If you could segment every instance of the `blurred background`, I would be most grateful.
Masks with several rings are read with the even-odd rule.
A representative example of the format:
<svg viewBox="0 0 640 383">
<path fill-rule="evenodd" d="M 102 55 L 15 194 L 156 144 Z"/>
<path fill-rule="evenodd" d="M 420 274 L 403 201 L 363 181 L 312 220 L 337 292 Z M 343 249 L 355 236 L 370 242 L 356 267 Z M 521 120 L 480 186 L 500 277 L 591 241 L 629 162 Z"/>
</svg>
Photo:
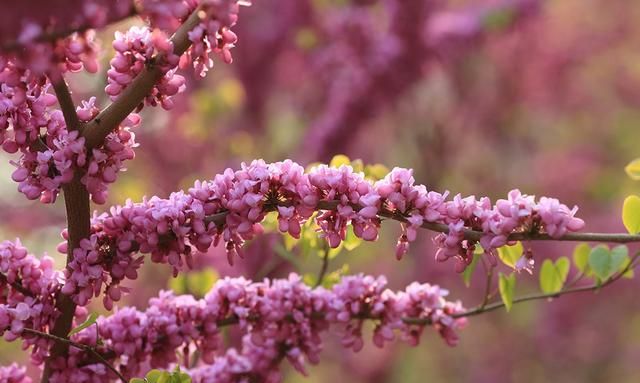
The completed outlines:
<svg viewBox="0 0 640 383">
<path fill-rule="evenodd" d="M 94 207 L 101 213 L 110 205 L 153 195 L 163 196 L 257 157 L 272 162 L 289 158 L 304 164 L 329 160 L 338 153 L 366 163 L 413 168 L 415 179 L 432 190 L 501 198 L 516 187 L 528 194 L 554 196 L 570 206 L 578 205 L 588 231 L 625 232 L 619 213 L 624 196 L 640 190 L 622 171 L 625 164 L 640 155 L 640 5 L 636 1 L 616 0 L 256 0 L 251 8 L 243 8 L 235 31 L 239 37 L 232 66 L 219 62 L 204 80 L 187 70 L 188 88 L 170 112 L 146 108 L 137 135 L 137 157 L 111 188 L 108 205 Z M 509 314 L 498 311 L 471 318 L 458 346 L 451 349 L 428 328 L 419 347 L 411 348 L 399 341 L 380 351 L 370 343 L 358 354 L 341 349 L 338 337 L 328 337 L 321 364 L 311 367 L 307 379 L 286 368 L 286 382 L 640 382 L 640 297 L 637 280 L 623 280 L 596 294 L 568 295 L 554 301 L 518 304 Z M 216 276 L 241 275 L 254 279 L 283 276 L 290 272 L 317 273 L 322 260 L 297 248 L 288 250 L 279 234 L 272 234 L 248 243 L 246 258 L 232 268 L 227 265 L 223 247 L 197 257 L 198 283 L 172 279 L 168 268 L 147 263 L 130 296 L 119 303 L 144 308 L 149 297 L 166 288 L 198 294 Z M 330 269 L 386 275 L 396 290 L 415 280 L 444 285 L 469 308 L 479 303 L 485 286 L 480 267 L 467 288 L 451 263 L 435 263 L 432 233 L 423 232 L 403 261 L 395 261 L 394 250 L 399 225 L 385 222 L 379 244 L 365 244 L 350 252 L 344 250 L 330 261 Z M 62 200 L 52 207 L 25 200 L 11 180 L 12 164 L 0 153 L 0 239 L 19 237 L 33 253 L 55 255 L 61 268 L 65 258 L 54 251 L 65 223 Z M 137 22 L 129 19 L 100 32 L 105 48 L 101 76 L 76 74 L 69 77 L 76 101 L 98 94 L 98 105 L 107 105 L 104 89 L 113 33 Z M 574 244 L 531 244 L 539 266 L 542 259 L 571 254 Z M 25 358 L 17 343 L 0 342 L 0 365 Z M 537 291 L 537 274 L 519 276 L 516 295 Z M 101 312 L 100 301 L 91 309 Z"/>
</svg>

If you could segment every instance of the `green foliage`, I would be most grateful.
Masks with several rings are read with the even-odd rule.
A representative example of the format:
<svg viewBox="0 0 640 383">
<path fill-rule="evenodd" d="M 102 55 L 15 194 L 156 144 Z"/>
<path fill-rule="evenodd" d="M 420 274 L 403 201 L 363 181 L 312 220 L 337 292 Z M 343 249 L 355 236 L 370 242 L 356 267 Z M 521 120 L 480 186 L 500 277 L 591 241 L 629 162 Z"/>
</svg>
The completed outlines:
<svg viewBox="0 0 640 383">
<path fill-rule="evenodd" d="M 634 180 L 640 180 L 640 158 L 637 158 L 629 163 L 625 168 L 625 171 L 630 178 Z"/>
<path fill-rule="evenodd" d="M 348 274 L 350 270 L 348 264 L 343 264 L 342 267 L 336 270 L 325 275 L 322 281 L 321 286 L 325 288 L 330 288 L 339 282 L 342 277 Z M 308 273 L 303 276 L 303 280 L 305 284 L 312 287 L 316 285 L 318 277 L 315 273 Z"/>
<path fill-rule="evenodd" d="M 626 228 L 630 234 L 636 234 L 640 233 L 640 196 L 632 195 L 627 197 L 624 201 L 623 205 L 622 218 L 624 224 Z"/>
<path fill-rule="evenodd" d="M 209 292 L 219 277 L 215 270 L 211 269 L 206 269 L 199 271 L 193 271 L 180 273 L 169 281 L 169 288 L 178 294 L 192 294 L 199 297 L 203 297 L 208 292 Z"/>
<path fill-rule="evenodd" d="M 589 256 L 589 265 L 594 274 L 600 281 L 604 281 L 610 278 L 616 273 L 621 271 L 629 264 L 630 260 L 627 247 L 623 245 L 617 246 L 611 250 L 605 245 L 600 245 L 594 248 L 593 248 Z"/>
<path fill-rule="evenodd" d="M 498 255 L 501 261 L 508 266 L 515 269 L 515 264 L 522 255 L 524 251 L 522 243 L 518 241 L 515 245 L 509 246 L 508 245 L 498 248 Z"/>
<path fill-rule="evenodd" d="M 539 276 L 540 287 L 543 293 L 548 294 L 556 293 L 562 290 L 567 278 L 570 267 L 570 260 L 566 257 L 558 258 L 555 263 L 551 260 L 547 259 L 543 262 Z"/>
<path fill-rule="evenodd" d="M 331 160 L 329 164 L 330 167 L 339 168 L 340 166 L 347 165 L 351 165 L 351 161 L 349 157 L 345 155 L 339 154 L 334 156 Z"/>
<path fill-rule="evenodd" d="M 591 249 L 589 245 L 585 243 L 581 243 L 574 249 L 573 256 L 573 260 L 574 264 L 578 270 L 582 273 L 587 274 L 589 271 L 589 256 Z"/>
<path fill-rule="evenodd" d="M 97 317 L 98 319 L 98 314 L 94 313 L 91 313 L 85 321 L 76 327 L 71 330 L 68 335 L 71 336 L 78 333 L 96 323 Z"/>
<path fill-rule="evenodd" d="M 129 381 L 131 383 L 191 383 L 191 379 L 189 375 L 185 373 L 180 370 L 179 366 L 177 366 L 172 372 L 160 370 L 155 369 L 150 371 L 146 374 L 145 378 L 134 378 Z"/>
<path fill-rule="evenodd" d="M 471 282 L 471 278 L 477 266 L 477 264 L 484 251 L 480 245 L 477 245 L 474 254 L 473 258 L 471 263 L 467 266 L 462 274 L 463 281 L 466 286 L 470 287 Z"/>
<path fill-rule="evenodd" d="M 499 275 L 499 290 L 501 298 L 504 304 L 507 311 L 511 311 L 510 310 L 513 304 L 513 299 L 515 290 L 516 278 L 515 274 L 505 275 L 501 272 Z"/>
</svg>

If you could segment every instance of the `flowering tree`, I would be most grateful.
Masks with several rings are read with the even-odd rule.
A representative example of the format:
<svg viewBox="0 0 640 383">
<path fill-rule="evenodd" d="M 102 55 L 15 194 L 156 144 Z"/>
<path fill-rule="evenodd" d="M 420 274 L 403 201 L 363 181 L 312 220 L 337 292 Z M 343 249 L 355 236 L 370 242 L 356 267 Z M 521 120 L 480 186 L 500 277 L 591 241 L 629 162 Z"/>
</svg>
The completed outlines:
<svg viewBox="0 0 640 383">
<path fill-rule="evenodd" d="M 285 360 L 303 374 L 307 363 L 319 363 L 323 332 L 333 330 L 342 335 L 342 346 L 355 351 L 362 349 L 364 323 L 373 322 L 373 344 L 381 347 L 397 338 L 417 346 L 424 328 L 433 327 L 449 345 L 455 345 L 466 318 L 520 302 L 583 291 L 596 291 L 632 273 L 640 254 L 629 254 L 627 247 L 577 245 L 573 258 L 574 278 L 567 281 L 572 264 L 568 258 L 543 261 L 539 273 L 541 294 L 514 296 L 517 273 L 533 273 L 534 255 L 526 246 L 527 241 L 640 242 L 640 198 L 631 195 L 625 202 L 622 220 L 630 233 L 579 233 L 586 225 L 576 212 L 553 198 L 528 196 L 515 189 L 494 204 L 488 198 L 436 192 L 416 183 L 411 169 L 393 168 L 391 172 L 337 155 L 328 165 L 302 166 L 290 160 L 273 163 L 256 160 L 194 184 L 190 189 L 109 208 L 108 212 L 91 215 L 90 203 L 105 204 L 108 190 L 137 147 L 133 130 L 141 124 L 140 109 L 156 106 L 171 110 L 176 96 L 187 88 L 182 74 L 191 68 L 201 77 L 213 66 L 213 55 L 231 64 L 231 49 L 238 39 L 232 29 L 245 2 L 237 0 L 191 0 L 87 1 L 65 0 L 60 12 L 40 18 L 18 4 L 0 30 L 1 47 L 0 72 L 0 142 L 5 152 L 16 155 L 12 177 L 26 198 L 54 204 L 59 194 L 64 196 L 68 225 L 58 250 L 68 255 L 65 269 L 56 271 L 51 258 L 34 256 L 17 240 L 0 243 L 0 331 L 8 341 L 20 340 L 36 366 L 42 366 L 42 382 L 83 382 L 134 381 L 143 375 L 149 382 L 280 382 L 280 366 Z M 292 245 L 305 243 L 323 252 L 323 266 L 312 280 L 293 273 L 287 279 L 267 279 L 257 282 L 242 278 L 219 279 L 202 299 L 163 291 L 143 310 L 114 306 L 128 290 L 125 281 L 136 279 L 148 253 L 152 262 L 168 264 L 176 276 L 190 267 L 199 253 L 223 243 L 230 265 L 243 254 L 243 244 L 266 231 L 281 232 Z M 420 231 L 435 231 L 436 261 L 450 261 L 467 280 L 480 263 L 487 273 L 482 303 L 468 309 L 459 301 L 447 301 L 447 289 L 416 282 L 399 291 L 389 290 L 384 276 L 327 274 L 327 263 L 333 249 L 357 246 L 361 240 L 376 241 L 384 221 L 397 221 L 401 229 L 394 254 L 401 260 Z M 329 89 L 327 110 L 307 139 L 325 152 L 345 122 L 358 124 L 357 110 L 376 108 L 390 89 L 379 89 L 380 83 L 391 87 L 391 94 L 407 89 L 426 54 L 396 50 L 381 52 L 373 45 L 366 57 L 381 57 L 376 66 L 353 57 L 344 67 L 332 61 L 325 64 L 346 79 L 359 72 L 364 87 L 343 97 L 340 80 Z M 105 92 L 113 101 L 101 110 L 95 97 L 75 103 L 64 77 L 70 71 L 96 72 L 98 48 L 93 29 L 132 16 L 139 16 L 145 24 L 116 33 Z M 439 48 L 444 40 L 478 37 L 477 24 L 486 13 L 443 16 L 429 27 L 428 41 Z M 417 34 L 406 30 L 413 16 L 422 21 L 427 6 L 416 0 L 408 10 L 394 3 L 399 16 L 392 28 L 398 36 Z M 0 369 L 0 382 L 31 382 L 24 369 L 14 364 Z M 222 350 L 221 333 L 227 326 L 235 326 L 243 335 L 241 347 Z M 349 14 L 339 22 L 349 24 L 355 37 L 367 36 L 367 18 Z M 86 305 L 99 296 L 111 316 L 90 315 Z M 398 65 L 407 67 L 407 77 L 386 81 Z M 512 271 L 499 274 L 496 292 L 494 271 L 501 262 Z M 518 1 L 514 9 L 529 11 L 532 1 Z M 636 161 L 626 169 L 633 178 L 638 176 Z M 361 104 L 368 93 L 376 95 L 370 103 Z M 336 44 L 335 51 L 351 51 Z M 72 7 L 80 12 L 64 12 Z"/>
</svg>

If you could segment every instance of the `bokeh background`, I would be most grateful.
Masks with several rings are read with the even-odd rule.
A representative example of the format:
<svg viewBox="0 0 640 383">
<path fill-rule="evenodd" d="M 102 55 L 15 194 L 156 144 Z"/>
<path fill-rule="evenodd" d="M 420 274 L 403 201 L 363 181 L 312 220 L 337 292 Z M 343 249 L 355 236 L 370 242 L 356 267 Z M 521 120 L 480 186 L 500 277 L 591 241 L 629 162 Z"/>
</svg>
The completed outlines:
<svg viewBox="0 0 640 383">
<path fill-rule="evenodd" d="M 112 205 L 153 195 L 164 196 L 254 158 L 276 161 L 289 158 L 304 164 L 329 160 L 337 153 L 365 162 L 413 168 L 416 180 L 433 190 L 502 197 L 515 186 L 529 194 L 555 196 L 569 205 L 577 204 L 589 231 L 624 232 L 619 213 L 623 197 L 640 189 L 624 175 L 623 165 L 640 155 L 640 3 L 626 0 L 256 0 L 251 8 L 243 9 L 235 31 L 239 37 L 232 66 L 218 63 L 204 80 L 187 71 L 188 87 L 171 112 L 145 108 L 143 125 L 136 133 L 140 145 L 136 158 L 111 189 L 108 205 L 94 207 L 100 212 Z M 338 337 L 328 338 L 321 365 L 311 367 L 307 379 L 287 369 L 286 382 L 640 382 L 640 287 L 637 280 L 624 280 L 598 293 L 566 296 L 554 301 L 519 304 L 508 314 L 501 310 L 472 318 L 457 347 L 450 348 L 429 330 L 415 349 L 399 342 L 380 351 L 370 343 L 358 354 L 340 349 Z M 440 284 L 470 307 L 480 302 L 485 283 L 480 268 L 467 288 L 451 263 L 435 263 L 430 233 L 424 232 L 402 261 L 395 261 L 394 246 L 399 230 L 397 224 L 385 223 L 380 242 L 341 253 L 329 263 L 331 272 L 348 264 L 350 272 L 385 274 L 396 289 L 414 280 Z M 25 200 L 11 180 L 12 166 L 5 157 L 0 159 L 0 239 L 20 237 L 33 253 L 56 255 L 60 268 L 65 258 L 54 251 L 65 223 L 63 203 L 47 206 Z M 246 258 L 229 268 L 222 247 L 198 257 L 197 268 L 215 276 L 242 275 L 256 279 L 286 275 L 290 271 L 317 273 L 321 259 L 296 249 L 283 251 L 283 238 L 275 233 L 248 243 Z M 141 307 L 160 289 L 199 290 L 172 279 L 168 268 L 148 263 L 132 287 L 135 292 L 119 303 Z M 100 32 L 104 42 L 103 72 L 97 76 L 78 74 L 69 77 L 76 101 L 96 94 L 100 105 L 106 105 L 104 69 L 111 56 L 109 43 L 114 31 L 127 28 L 135 20 L 127 20 Z M 531 244 L 539 266 L 542 259 L 572 254 L 573 244 Z M 16 343 L 0 342 L 0 365 L 27 358 Z M 517 295 L 537 290 L 537 273 L 519 276 Z"/>
</svg>

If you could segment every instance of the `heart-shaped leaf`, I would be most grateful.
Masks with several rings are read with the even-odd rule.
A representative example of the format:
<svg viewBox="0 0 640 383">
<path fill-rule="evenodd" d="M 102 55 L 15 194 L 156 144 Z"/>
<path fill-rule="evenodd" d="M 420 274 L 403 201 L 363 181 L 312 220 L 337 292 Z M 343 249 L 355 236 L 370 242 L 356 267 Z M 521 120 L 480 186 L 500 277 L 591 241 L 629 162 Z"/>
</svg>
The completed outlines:
<svg viewBox="0 0 640 383">
<path fill-rule="evenodd" d="M 624 201 L 623 205 L 622 216 L 623 223 L 630 234 L 636 234 L 640 233 L 640 196 L 632 195 L 627 197 Z"/>
<path fill-rule="evenodd" d="M 543 262 L 540 273 L 540 289 L 546 294 L 550 294 L 558 292 L 562 289 L 567 278 L 570 266 L 570 260 L 566 257 L 560 257 L 555 263 L 551 260 L 547 259 Z"/>
<path fill-rule="evenodd" d="M 515 274 L 507 275 L 500 273 L 499 276 L 499 290 L 501 298 L 504 304 L 507 311 L 511 311 L 510 310 L 513 304 L 513 298 L 515 289 L 515 285 L 516 281 Z"/>
<path fill-rule="evenodd" d="M 509 246 L 508 245 L 500 247 L 498 250 L 498 255 L 502 262 L 508 266 L 514 269 L 518 260 L 522 255 L 524 250 L 521 242 L 517 242 L 515 245 Z"/>
<path fill-rule="evenodd" d="M 574 249 L 573 256 L 573 260 L 576 267 L 581 273 L 587 273 L 589 262 L 589 256 L 591 249 L 589 245 L 585 243 L 581 243 Z"/>
</svg>

